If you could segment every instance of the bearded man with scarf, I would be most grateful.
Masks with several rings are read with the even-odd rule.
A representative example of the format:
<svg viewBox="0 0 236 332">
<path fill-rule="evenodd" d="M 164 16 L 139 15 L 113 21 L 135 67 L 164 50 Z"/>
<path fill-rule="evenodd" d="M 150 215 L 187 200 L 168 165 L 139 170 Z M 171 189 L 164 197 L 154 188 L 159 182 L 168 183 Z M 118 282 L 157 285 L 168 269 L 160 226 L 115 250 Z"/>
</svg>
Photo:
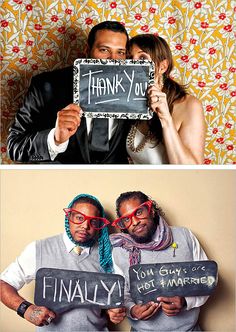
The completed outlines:
<svg viewBox="0 0 236 332">
<path fill-rule="evenodd" d="M 104 217 L 104 210 L 101 204 L 96 197 L 85 194 L 80 194 L 74 198 L 64 210 L 65 214 L 65 232 L 61 234 L 41 240 L 35 241 L 28 245 L 22 253 L 1 275 L 1 301 L 11 309 L 15 310 L 22 317 L 37 326 L 37 331 L 61 331 L 65 332 L 78 331 L 108 331 L 106 315 L 102 312 L 100 308 L 76 308 L 57 316 L 52 311 L 45 307 L 35 305 L 27 301 L 19 295 L 18 291 L 22 288 L 24 284 L 34 280 L 38 269 L 43 268 L 55 268 L 82 271 L 110 273 L 113 268 L 112 264 L 111 247 L 107 227 L 109 223 Z"/>
<path fill-rule="evenodd" d="M 112 225 L 121 229 L 121 233 L 113 234 L 109 237 L 113 246 L 113 261 L 115 272 L 124 275 L 126 281 L 125 294 L 125 305 L 129 321 L 131 325 L 131 331 L 194 331 L 201 331 L 198 323 L 199 307 L 205 303 L 208 297 L 204 296 L 192 297 L 182 297 L 178 296 L 170 297 L 158 297 L 156 301 L 143 304 L 135 304 L 130 295 L 128 270 L 130 265 L 139 264 L 148 264 L 176 262 L 207 260 L 207 256 L 201 247 L 198 241 L 191 231 L 183 227 L 172 227 L 167 224 L 163 217 L 163 213 L 156 202 L 140 191 L 132 191 L 121 194 L 116 202 L 116 211 L 119 218 L 114 221 Z M 116 324 L 123 320 L 125 310 L 118 309 L 109 309 L 108 313 L 111 321 Z"/>
</svg>

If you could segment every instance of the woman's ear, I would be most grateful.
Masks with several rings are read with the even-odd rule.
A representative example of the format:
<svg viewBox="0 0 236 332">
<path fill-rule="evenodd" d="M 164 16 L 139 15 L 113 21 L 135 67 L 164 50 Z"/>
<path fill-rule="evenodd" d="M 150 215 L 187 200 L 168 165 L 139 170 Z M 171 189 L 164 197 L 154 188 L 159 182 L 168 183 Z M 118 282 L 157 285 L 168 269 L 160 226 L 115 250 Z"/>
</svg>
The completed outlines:
<svg viewBox="0 0 236 332">
<path fill-rule="evenodd" d="M 158 71 L 159 75 L 162 74 L 163 74 L 167 71 L 169 64 L 167 59 L 165 59 L 161 61 L 159 67 Z"/>
</svg>

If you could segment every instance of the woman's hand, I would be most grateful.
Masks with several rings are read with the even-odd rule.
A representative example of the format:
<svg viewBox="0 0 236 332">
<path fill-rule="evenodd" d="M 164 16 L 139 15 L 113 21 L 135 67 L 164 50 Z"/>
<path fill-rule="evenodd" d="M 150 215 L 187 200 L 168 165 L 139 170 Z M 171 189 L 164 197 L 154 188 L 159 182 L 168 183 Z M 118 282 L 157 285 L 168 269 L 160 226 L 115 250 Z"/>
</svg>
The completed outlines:
<svg viewBox="0 0 236 332">
<path fill-rule="evenodd" d="M 153 112 L 157 113 L 158 116 L 161 122 L 162 127 L 171 122 L 172 120 L 168 105 L 167 100 L 166 94 L 160 90 L 158 84 L 154 84 L 148 88 L 148 99 L 149 105 Z"/>
</svg>

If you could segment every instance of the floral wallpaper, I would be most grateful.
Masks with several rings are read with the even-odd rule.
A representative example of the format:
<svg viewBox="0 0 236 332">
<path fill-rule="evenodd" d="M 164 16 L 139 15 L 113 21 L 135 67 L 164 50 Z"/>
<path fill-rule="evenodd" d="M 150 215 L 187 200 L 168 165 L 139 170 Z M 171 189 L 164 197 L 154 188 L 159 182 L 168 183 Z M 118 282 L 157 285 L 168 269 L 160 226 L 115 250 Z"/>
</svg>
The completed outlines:
<svg viewBox="0 0 236 332">
<path fill-rule="evenodd" d="M 1 16 L 0 20 L 1 38 L 1 139 L 1 157 L 3 165 L 12 163 L 7 155 L 6 146 L 6 139 L 10 125 L 21 103 L 29 85 L 31 77 L 41 72 L 51 70 L 69 65 L 78 57 L 83 57 L 86 38 L 92 26 L 104 20 L 118 20 L 124 24 L 130 36 L 142 33 L 153 33 L 164 37 L 170 45 L 175 61 L 175 68 L 172 75 L 176 80 L 189 86 L 189 91 L 201 100 L 204 108 L 207 131 L 205 150 L 205 164 L 235 164 L 235 121 L 236 93 L 235 74 L 236 70 L 235 51 L 235 27 L 233 23 L 235 17 L 236 7 L 235 1 L 229 0 L 159 0 L 153 1 L 131 0 L 119 0 L 115 1 L 107 0 L 53 0 L 10 0 L 1 2 Z"/>
</svg>

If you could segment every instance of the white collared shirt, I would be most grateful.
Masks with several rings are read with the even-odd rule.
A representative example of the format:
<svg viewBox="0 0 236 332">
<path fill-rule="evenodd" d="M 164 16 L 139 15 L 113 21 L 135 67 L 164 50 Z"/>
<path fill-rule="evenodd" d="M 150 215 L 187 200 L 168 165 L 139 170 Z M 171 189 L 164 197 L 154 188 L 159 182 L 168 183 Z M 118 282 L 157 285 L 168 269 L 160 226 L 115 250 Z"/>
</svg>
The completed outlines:
<svg viewBox="0 0 236 332">
<path fill-rule="evenodd" d="M 8 266 L 1 274 L 0 279 L 6 282 L 12 286 L 17 290 L 21 289 L 24 285 L 29 283 L 33 280 L 35 280 L 36 272 L 36 240 L 27 245 L 21 254 L 17 257 L 15 261 Z M 66 233 L 63 233 L 63 241 L 65 245 L 67 252 L 70 253 L 74 249 L 75 245 L 68 237 Z M 80 246 L 83 248 L 81 255 L 89 254 L 91 247 L 84 247 Z"/>
<path fill-rule="evenodd" d="M 69 140 L 61 144 L 57 145 L 56 146 L 54 138 L 55 128 L 53 128 L 49 133 L 47 138 L 47 142 L 49 154 L 52 161 L 54 160 L 59 153 L 61 153 L 65 152 L 68 146 L 69 142 Z M 109 118 L 108 121 L 108 135 L 109 141 L 114 134 L 115 130 L 117 127 L 117 120 L 115 119 Z M 87 132 L 88 137 L 92 128 L 92 118 L 86 118 Z"/>
</svg>

